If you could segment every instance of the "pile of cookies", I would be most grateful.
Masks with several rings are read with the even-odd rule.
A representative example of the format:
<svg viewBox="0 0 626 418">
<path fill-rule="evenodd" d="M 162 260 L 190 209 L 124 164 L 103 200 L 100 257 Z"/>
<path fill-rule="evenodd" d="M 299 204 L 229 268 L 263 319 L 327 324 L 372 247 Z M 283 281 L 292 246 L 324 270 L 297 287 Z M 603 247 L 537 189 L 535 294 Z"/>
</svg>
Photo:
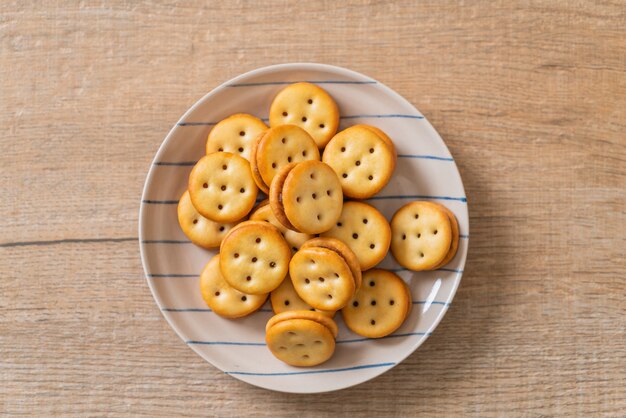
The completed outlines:
<svg viewBox="0 0 626 418">
<path fill-rule="evenodd" d="M 193 243 L 205 248 L 219 247 L 220 253 L 207 262 L 200 276 L 202 298 L 216 314 L 229 318 L 245 317 L 260 308 L 269 296 L 274 314 L 266 326 L 266 345 L 277 358 L 293 366 L 313 366 L 328 360 L 334 352 L 337 326 L 333 318 L 339 310 L 348 328 L 361 336 L 379 338 L 390 334 L 400 327 L 410 312 L 412 295 L 405 282 L 393 272 L 374 268 L 390 251 L 401 266 L 416 271 L 437 269 L 451 261 L 458 247 L 459 231 L 457 222 L 451 211 L 440 204 L 424 201 L 411 202 L 400 208 L 389 223 L 376 208 L 360 200 L 372 197 L 391 180 L 397 157 L 393 141 L 378 127 L 357 124 L 337 133 L 340 112 L 333 98 L 322 88 L 310 83 L 294 83 L 276 94 L 270 109 L 269 127 L 261 120 L 249 114 L 235 114 L 216 124 L 207 137 L 206 153 L 191 170 L 187 189 L 178 204 L 178 218 L 181 228 Z M 255 206 L 260 190 L 269 197 Z"/>
</svg>

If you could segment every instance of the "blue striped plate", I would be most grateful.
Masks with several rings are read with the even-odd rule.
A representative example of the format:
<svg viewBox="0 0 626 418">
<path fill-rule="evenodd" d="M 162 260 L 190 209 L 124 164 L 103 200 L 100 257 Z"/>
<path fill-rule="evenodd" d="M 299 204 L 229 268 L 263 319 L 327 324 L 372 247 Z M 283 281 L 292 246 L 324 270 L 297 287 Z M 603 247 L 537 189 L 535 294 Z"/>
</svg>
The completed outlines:
<svg viewBox="0 0 626 418">
<path fill-rule="evenodd" d="M 168 134 L 154 158 L 146 179 L 140 210 L 139 229 L 141 256 L 148 284 L 163 315 L 184 342 L 206 360 L 225 373 L 254 385 L 277 391 L 311 393 L 342 389 L 368 380 L 392 368 L 417 349 L 434 330 L 450 305 L 462 276 L 469 242 L 468 209 L 463 184 L 453 158 L 440 136 L 419 111 L 401 96 L 376 80 L 347 69 L 321 64 L 286 64 L 261 68 L 239 76 L 214 89 L 190 108 Z M 370 202 L 389 218 L 403 204 L 416 199 L 434 200 L 444 204 L 454 212 L 459 222 L 461 237 L 458 253 L 453 261 L 440 270 L 416 273 L 402 269 L 389 255 L 379 266 L 396 271 L 410 286 L 414 301 L 412 310 L 407 320 L 397 332 L 383 339 L 371 340 L 351 333 L 337 314 L 339 333 L 335 355 L 326 364 L 305 369 L 288 366 L 273 357 L 264 344 L 264 326 L 272 314 L 268 304 L 255 314 L 239 320 L 227 320 L 216 315 L 207 308 L 200 295 L 198 273 L 214 253 L 194 246 L 182 233 L 177 223 L 176 204 L 186 187 L 188 175 L 194 163 L 203 155 L 207 135 L 213 125 L 230 114 L 242 112 L 253 114 L 266 120 L 272 98 L 283 86 L 298 81 L 314 82 L 327 90 L 337 101 L 341 114 L 341 129 L 361 122 L 381 127 L 394 141 L 399 155 L 396 172 L 390 183 Z"/>
</svg>

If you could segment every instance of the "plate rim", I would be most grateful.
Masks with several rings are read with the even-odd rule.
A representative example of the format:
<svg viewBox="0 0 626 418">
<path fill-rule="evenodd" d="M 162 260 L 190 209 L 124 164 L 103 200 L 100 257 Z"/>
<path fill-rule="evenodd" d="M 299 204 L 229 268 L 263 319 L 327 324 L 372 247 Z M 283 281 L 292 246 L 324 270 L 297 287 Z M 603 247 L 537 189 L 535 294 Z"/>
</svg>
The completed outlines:
<svg viewBox="0 0 626 418">
<path fill-rule="evenodd" d="M 140 203 L 138 221 L 138 240 L 141 261 L 144 277 L 158 308 L 162 307 L 162 301 L 152 282 L 149 277 L 144 243 L 145 203 L 147 190 L 152 183 L 151 179 L 155 164 L 160 158 L 165 149 L 165 146 L 186 118 L 212 97 L 229 86 L 250 77 L 287 70 L 321 71 L 334 72 L 347 77 L 370 80 L 374 82 L 394 99 L 415 110 L 419 115 L 423 115 L 413 104 L 393 89 L 376 79 L 356 71 L 342 67 L 328 64 L 309 62 L 295 62 L 270 65 L 257 68 L 243 73 L 223 82 L 204 95 L 190 106 L 167 133 L 150 163 L 144 182 Z M 311 391 L 307 392 L 282 390 L 259 385 L 240 378 L 240 376 L 226 373 L 192 345 L 184 344 L 216 369 L 236 379 L 259 388 L 284 393 L 291 393 L 308 394 L 332 392 L 350 388 L 373 379 L 396 367 L 417 350 L 425 342 L 439 325 L 456 295 L 463 276 L 469 250 L 470 235 L 469 212 L 469 204 L 464 183 L 454 159 L 453 166 L 460 181 L 460 185 L 466 200 L 467 226 L 465 251 L 462 257 L 462 262 L 448 296 L 445 301 L 446 308 L 439 311 L 428 330 L 423 337 L 416 340 L 409 350 L 399 356 L 399 360 L 387 368 L 382 368 L 364 380 L 354 382 L 340 388 L 334 388 Z M 161 314 L 180 340 L 185 341 L 178 326 L 159 308 Z M 449 155 L 452 155 L 446 143 L 425 116 L 422 122 L 427 124 L 432 133 L 437 136 Z"/>
</svg>

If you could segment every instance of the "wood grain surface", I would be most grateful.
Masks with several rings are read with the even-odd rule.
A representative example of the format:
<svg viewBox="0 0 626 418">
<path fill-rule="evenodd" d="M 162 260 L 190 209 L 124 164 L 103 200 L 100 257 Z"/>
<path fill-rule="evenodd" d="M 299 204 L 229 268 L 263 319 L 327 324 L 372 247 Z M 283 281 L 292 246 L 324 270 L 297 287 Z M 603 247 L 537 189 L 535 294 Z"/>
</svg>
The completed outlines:
<svg viewBox="0 0 626 418">
<path fill-rule="evenodd" d="M 155 1 L 5 1 L 0 4 L 0 231 L 0 414 L 53 416 L 357 416 L 624 416 L 626 409 L 626 241 L 626 4 L 622 1 L 403 1 L 299 2 L 279 1 L 161 2 Z M 210 89 L 236 75 L 261 66 L 287 62 L 320 62 L 348 67 L 382 81 L 414 103 L 442 135 L 459 165 L 469 200 L 472 236 L 465 274 L 453 305 L 433 336 L 402 364 L 373 381 L 332 394 L 290 395 L 260 390 L 221 373 L 187 348 L 161 316 L 143 276 L 137 242 L 139 198 L 150 162 L 165 135 L 184 111 Z"/>
</svg>

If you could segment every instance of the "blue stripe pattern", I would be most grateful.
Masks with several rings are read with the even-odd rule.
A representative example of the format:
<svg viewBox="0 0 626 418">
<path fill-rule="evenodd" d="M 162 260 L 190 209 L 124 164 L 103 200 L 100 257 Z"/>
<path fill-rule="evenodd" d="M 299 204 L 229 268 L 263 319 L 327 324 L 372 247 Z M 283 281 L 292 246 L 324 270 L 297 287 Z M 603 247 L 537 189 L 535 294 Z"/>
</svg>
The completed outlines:
<svg viewBox="0 0 626 418">
<path fill-rule="evenodd" d="M 329 369 L 317 370 L 312 370 L 292 372 L 272 372 L 268 373 L 252 372 L 241 372 L 237 371 L 225 372 L 225 374 L 232 375 L 259 376 L 276 376 L 297 375 L 312 374 L 329 373 L 340 372 L 364 369 L 383 367 L 392 367 L 398 363 L 392 362 L 387 363 L 382 363 L 362 365 L 344 368 Z"/>
<path fill-rule="evenodd" d="M 427 195 L 392 195 L 388 196 L 374 196 L 365 200 L 375 200 L 398 199 L 430 199 L 443 200 L 458 201 L 466 203 L 468 198 L 464 197 L 438 196 Z"/>
<path fill-rule="evenodd" d="M 192 242 L 189 240 L 142 240 L 141 243 L 144 244 L 188 244 Z"/>
<path fill-rule="evenodd" d="M 213 312 L 213 310 L 208 308 L 162 308 L 161 310 L 164 312 Z M 262 308 L 255 311 L 258 312 L 272 312 L 272 309 L 266 308 Z"/>
<path fill-rule="evenodd" d="M 340 119 L 348 119 L 369 118 L 395 118 L 418 119 L 424 119 L 424 116 L 419 115 L 399 114 L 362 114 L 358 115 L 352 115 L 340 116 Z"/>
<path fill-rule="evenodd" d="M 330 80 L 303 80 L 299 81 L 283 81 L 263 82 L 241 83 L 235 83 L 226 85 L 226 87 L 253 87 L 257 86 L 278 85 L 287 85 L 300 82 L 305 82 L 317 84 L 341 84 L 356 85 L 377 84 L 377 82 L 373 80 L 369 81 L 352 81 Z"/>
<path fill-rule="evenodd" d="M 449 157 L 441 157 L 429 155 L 418 155 L 402 154 L 398 154 L 397 157 L 400 158 L 424 159 L 428 159 L 435 160 L 453 162 L 454 160 L 453 158 Z"/>
<path fill-rule="evenodd" d="M 147 277 L 152 278 L 168 278 L 172 277 L 189 278 L 195 278 L 199 277 L 199 274 L 147 274 Z"/>
</svg>

